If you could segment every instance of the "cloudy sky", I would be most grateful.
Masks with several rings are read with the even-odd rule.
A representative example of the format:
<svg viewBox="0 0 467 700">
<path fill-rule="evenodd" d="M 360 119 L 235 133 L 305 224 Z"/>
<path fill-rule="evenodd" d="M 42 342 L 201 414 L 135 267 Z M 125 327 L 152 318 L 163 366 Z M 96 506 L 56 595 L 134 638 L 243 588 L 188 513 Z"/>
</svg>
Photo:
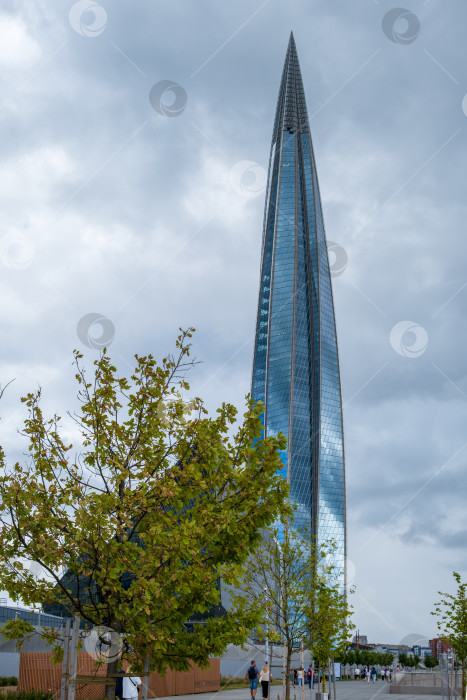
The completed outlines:
<svg viewBox="0 0 467 700">
<path fill-rule="evenodd" d="M 179 326 L 196 326 L 195 355 L 204 362 L 192 374 L 192 388 L 212 410 L 225 399 L 240 407 L 249 388 L 258 286 L 265 177 L 276 99 L 289 33 L 293 29 L 301 63 L 320 180 L 328 239 L 335 244 L 331 257 L 342 374 L 346 446 L 349 572 L 357 587 L 355 625 L 372 640 L 398 642 L 407 634 L 435 635 L 431 610 L 439 589 L 452 590 L 452 569 L 467 575 L 467 420 L 466 326 L 467 281 L 466 202 L 467 81 L 466 8 L 464 0 L 404 0 L 404 8 L 395 11 L 392 0 L 292 0 L 238 0 L 234 3 L 179 0 L 79 0 L 3 0 L 0 12 L 1 123 L 0 338 L 0 383 L 16 378 L 2 400 L 1 441 L 11 456 L 24 447 L 16 431 L 24 415 L 18 397 L 41 384 L 45 409 L 62 413 L 73 405 L 72 349 L 80 348 L 92 362 L 102 336 L 122 372 L 129 372 L 134 352 L 164 355 L 172 346 Z"/>
</svg>

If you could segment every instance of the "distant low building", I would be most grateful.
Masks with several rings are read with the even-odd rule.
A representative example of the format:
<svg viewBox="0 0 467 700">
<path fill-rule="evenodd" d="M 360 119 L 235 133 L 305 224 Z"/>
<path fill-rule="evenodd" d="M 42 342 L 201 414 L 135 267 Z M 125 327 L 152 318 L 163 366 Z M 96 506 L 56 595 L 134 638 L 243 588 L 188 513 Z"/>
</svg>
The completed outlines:
<svg viewBox="0 0 467 700">
<path fill-rule="evenodd" d="M 439 658 L 441 654 L 446 653 L 452 650 L 452 646 L 450 642 L 445 639 L 439 638 L 435 638 L 428 641 L 430 646 L 432 656 Z"/>
<path fill-rule="evenodd" d="M 33 610 L 12 605 L 8 605 L 6 599 L 1 599 L 0 608 L 0 676 L 14 676 L 18 677 L 19 671 L 19 664 L 20 654 L 15 640 L 5 641 L 2 634 L 2 628 L 7 622 L 17 619 L 23 620 L 33 625 L 36 629 L 38 633 L 33 635 L 30 639 L 26 640 L 22 649 L 25 652 L 36 653 L 50 653 L 52 650 L 40 636 L 39 632 L 42 626 L 59 628 L 64 625 L 63 617 L 47 614 L 41 610 Z"/>
<path fill-rule="evenodd" d="M 432 656 L 432 651 L 430 647 L 418 645 L 413 645 L 412 650 L 413 654 L 419 656 L 422 661 L 424 660 L 426 656 Z"/>
<path fill-rule="evenodd" d="M 33 610 L 12 605 L 7 605 L 5 602 L 0 605 L 0 626 L 11 620 L 20 619 L 30 623 L 34 626 L 59 627 L 63 625 L 63 616 L 50 614 L 38 609 Z"/>
</svg>

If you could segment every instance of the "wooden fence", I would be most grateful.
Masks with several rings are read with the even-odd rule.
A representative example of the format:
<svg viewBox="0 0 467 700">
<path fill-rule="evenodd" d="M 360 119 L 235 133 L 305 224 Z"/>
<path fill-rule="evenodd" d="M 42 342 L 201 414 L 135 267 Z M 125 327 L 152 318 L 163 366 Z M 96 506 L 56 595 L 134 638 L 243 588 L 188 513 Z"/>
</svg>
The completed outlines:
<svg viewBox="0 0 467 700">
<path fill-rule="evenodd" d="M 163 677 L 155 671 L 149 675 L 148 698 L 153 698 L 207 692 L 217 692 L 220 688 L 220 659 L 210 659 L 210 666 L 206 669 L 202 669 L 191 663 L 191 670 L 185 673 L 177 672 L 168 670 Z M 55 697 L 59 699 L 62 668 L 61 664 L 53 664 L 51 653 L 21 653 L 20 655 L 20 663 L 18 685 L 18 690 L 33 690 L 49 691 L 53 693 Z M 86 653 L 80 652 L 78 656 L 77 675 L 95 675 L 99 677 L 105 676 L 106 670 L 105 664 L 98 668 L 94 667 L 94 659 Z M 103 696 L 103 684 L 95 685 L 90 683 L 76 686 L 76 700 L 95 700 Z"/>
</svg>

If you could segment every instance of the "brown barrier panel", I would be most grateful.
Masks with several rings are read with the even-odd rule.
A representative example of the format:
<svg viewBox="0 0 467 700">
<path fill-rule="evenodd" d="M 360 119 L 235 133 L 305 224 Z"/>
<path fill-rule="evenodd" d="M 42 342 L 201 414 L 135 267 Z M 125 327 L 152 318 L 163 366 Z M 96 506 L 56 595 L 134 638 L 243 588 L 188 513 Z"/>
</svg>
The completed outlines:
<svg viewBox="0 0 467 700">
<path fill-rule="evenodd" d="M 175 695 L 176 686 L 175 677 L 175 672 L 168 670 L 163 677 L 156 671 L 150 673 L 148 687 L 148 698 L 165 697 Z"/>
<path fill-rule="evenodd" d="M 21 652 L 18 685 L 18 690 L 34 690 L 51 691 L 58 699 L 60 690 L 62 668 L 62 664 L 54 664 L 50 653 L 27 653 Z M 105 664 L 99 668 L 94 667 L 94 659 L 84 652 L 78 654 L 77 675 L 87 675 L 99 677 L 105 676 L 106 670 Z M 103 696 L 104 692 L 104 684 L 94 685 L 88 683 L 76 685 L 76 699 L 81 700 L 94 700 Z"/>
<path fill-rule="evenodd" d="M 210 692 L 215 692 L 220 690 L 220 659 L 210 659 L 210 665 L 206 669 L 202 669 L 197 666 L 194 667 L 195 675 L 195 686 L 194 691 L 195 693 Z"/>
<path fill-rule="evenodd" d="M 190 671 L 183 673 L 168 670 L 163 678 L 158 672 L 152 672 L 149 677 L 148 690 L 148 698 L 163 697 L 204 692 L 217 692 L 220 688 L 220 659 L 211 659 L 209 668 L 202 670 L 193 663 Z M 36 690 L 51 691 L 58 699 L 60 688 L 62 666 L 53 664 L 50 653 L 29 653 L 21 652 L 18 685 L 18 690 Z M 93 658 L 81 651 L 78 655 L 77 675 L 105 676 L 107 666 L 95 667 Z M 95 700 L 102 697 L 104 693 L 104 684 L 77 684 L 76 691 L 76 700 Z"/>
<path fill-rule="evenodd" d="M 192 662 L 191 665 L 190 671 L 184 673 L 180 672 L 175 674 L 176 684 L 176 695 L 182 695 L 193 694 L 195 691 L 195 674 L 194 665 Z"/>
</svg>

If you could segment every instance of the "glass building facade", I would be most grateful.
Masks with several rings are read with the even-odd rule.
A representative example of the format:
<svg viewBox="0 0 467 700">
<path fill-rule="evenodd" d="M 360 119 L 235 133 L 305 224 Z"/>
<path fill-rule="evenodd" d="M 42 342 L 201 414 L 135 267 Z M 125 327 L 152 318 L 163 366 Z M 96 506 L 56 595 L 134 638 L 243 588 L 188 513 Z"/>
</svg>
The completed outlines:
<svg viewBox="0 0 467 700">
<path fill-rule="evenodd" d="M 346 525 L 345 477 L 342 408 L 339 363 L 329 262 L 317 174 L 301 74 L 294 39 L 290 36 L 280 87 L 272 138 L 264 219 L 260 284 L 251 395 L 265 404 L 264 424 L 267 435 L 285 434 L 289 445 L 282 455 L 284 477 L 289 481 L 291 498 L 297 506 L 295 521 L 299 527 L 306 526 L 318 544 L 333 539 L 338 547 L 335 562 L 340 583 L 345 584 Z"/>
<path fill-rule="evenodd" d="M 11 620 L 20 619 L 30 623 L 34 626 L 56 627 L 58 628 L 64 626 L 64 621 L 62 617 L 42 612 L 31 611 L 27 609 L 1 604 L 0 607 L 0 626 Z"/>
</svg>

